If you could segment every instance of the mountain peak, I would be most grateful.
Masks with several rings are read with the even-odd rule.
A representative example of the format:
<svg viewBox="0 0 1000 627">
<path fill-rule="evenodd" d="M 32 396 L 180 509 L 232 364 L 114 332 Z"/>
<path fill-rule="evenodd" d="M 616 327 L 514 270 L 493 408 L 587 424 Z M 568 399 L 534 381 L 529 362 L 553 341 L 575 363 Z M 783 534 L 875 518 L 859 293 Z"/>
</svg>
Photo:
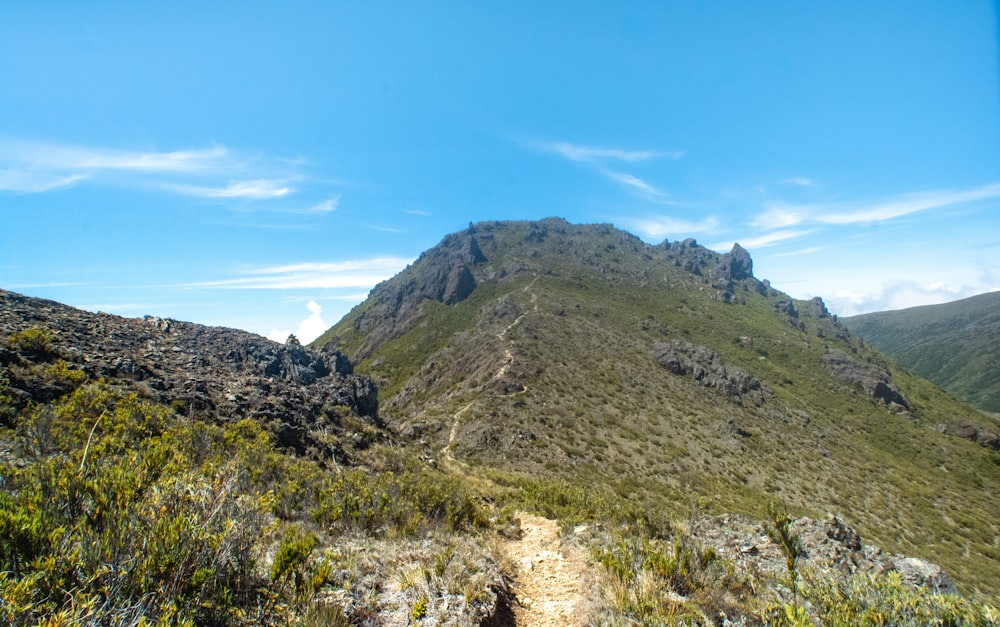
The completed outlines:
<svg viewBox="0 0 1000 627">
<path fill-rule="evenodd" d="M 908 484 L 881 480 L 890 476 L 934 484 L 933 493 L 986 521 L 1000 516 L 998 505 L 959 476 L 983 476 L 984 485 L 1000 485 L 1000 467 L 992 463 L 990 448 L 937 431 L 934 426 L 962 419 L 978 425 L 975 412 L 901 369 L 850 335 L 819 298 L 799 302 L 754 276 L 752 256 L 739 244 L 723 255 L 689 240 L 650 244 L 609 224 L 574 225 L 556 217 L 532 222 L 481 222 L 446 237 L 401 273 L 376 287 L 368 298 L 314 344 L 336 346 L 379 384 L 385 424 L 433 460 L 454 458 L 515 483 L 525 476 L 544 476 L 587 485 L 652 509 L 679 507 L 694 498 L 716 512 L 744 511 L 761 515 L 761 504 L 778 498 L 810 515 L 840 512 L 867 537 L 894 552 L 921 553 L 926 547 L 907 538 L 955 534 L 945 519 Z M 989 561 L 972 564 L 947 546 L 929 555 L 961 580 L 981 582 L 1000 573 Z M 874 500 L 894 506 L 859 507 Z M 917 451 L 948 451 L 938 457 Z"/>
</svg>

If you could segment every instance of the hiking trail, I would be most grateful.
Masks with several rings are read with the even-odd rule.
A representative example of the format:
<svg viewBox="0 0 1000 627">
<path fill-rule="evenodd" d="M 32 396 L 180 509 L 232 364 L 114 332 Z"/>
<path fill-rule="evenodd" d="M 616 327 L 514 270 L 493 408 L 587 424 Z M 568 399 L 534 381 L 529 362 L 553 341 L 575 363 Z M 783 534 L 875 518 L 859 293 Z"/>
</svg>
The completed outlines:
<svg viewBox="0 0 1000 627">
<path fill-rule="evenodd" d="M 589 568 L 586 557 L 580 548 L 560 542 L 559 524 L 555 521 L 519 511 L 522 535 L 520 539 L 506 542 L 504 548 L 518 566 L 513 590 L 519 604 L 515 609 L 516 625 L 527 627 L 574 627 L 586 624 L 591 602 Z"/>
<path fill-rule="evenodd" d="M 559 522 L 524 512 L 516 512 L 521 522 L 521 535 L 518 539 L 504 541 L 503 548 L 518 568 L 514 575 L 513 591 L 517 601 L 515 609 L 516 625 L 526 627 L 573 627 L 585 625 L 591 604 L 590 584 L 592 580 L 587 558 L 579 547 L 561 543 Z M 453 456 L 452 450 L 463 414 L 470 410 L 475 404 L 473 400 L 454 413 L 447 443 L 441 452 L 441 458 L 452 471 L 468 471 L 468 466 Z M 493 376 L 493 380 L 498 380 L 505 376 L 514 360 L 514 354 L 506 336 L 529 312 L 523 312 L 495 336 L 505 345 L 503 363 Z M 531 311 L 538 311 L 538 294 L 530 292 Z M 523 290 L 527 294 L 538 280 L 537 275 Z M 523 394 L 528 390 L 526 384 L 523 389 L 507 396 Z"/>
</svg>

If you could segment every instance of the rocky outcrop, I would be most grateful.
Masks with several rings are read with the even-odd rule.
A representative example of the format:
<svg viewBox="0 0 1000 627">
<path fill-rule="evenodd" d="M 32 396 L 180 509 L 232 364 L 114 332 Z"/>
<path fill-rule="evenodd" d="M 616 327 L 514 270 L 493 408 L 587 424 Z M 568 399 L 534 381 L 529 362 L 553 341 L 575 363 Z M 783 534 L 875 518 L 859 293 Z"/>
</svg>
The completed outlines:
<svg viewBox="0 0 1000 627">
<path fill-rule="evenodd" d="M 351 413 L 374 424 L 379 425 L 377 388 L 369 378 L 354 375 L 347 357 L 335 349 L 308 350 L 292 337 L 283 345 L 247 332 L 153 317 L 135 319 L 83 311 L 51 301 L 0 291 L 0 336 L 5 338 L 28 329 L 43 329 L 51 336 L 47 355 L 28 354 L 14 346 L 5 349 L 3 360 L 27 366 L 42 360 L 64 359 L 70 369 L 80 370 L 93 379 L 106 378 L 119 383 L 142 396 L 173 407 L 176 412 L 225 422 L 249 417 L 272 426 L 282 445 L 302 451 L 308 446 L 311 429 L 334 428 L 345 413 Z M 66 392 L 49 382 L 24 377 L 9 383 L 21 401 L 47 402 Z"/>
<path fill-rule="evenodd" d="M 988 448 L 996 450 L 1000 450 L 1000 436 L 995 432 L 980 425 L 964 420 L 959 420 L 946 425 L 942 424 L 935 426 L 939 432 L 944 433 L 976 442 Z"/>
<path fill-rule="evenodd" d="M 718 257 L 712 270 L 713 286 L 716 290 L 715 299 L 728 304 L 737 301 L 737 294 L 740 288 L 745 291 L 751 290 L 766 296 L 769 292 L 769 287 L 756 279 L 753 275 L 753 262 L 750 254 L 736 242 L 730 252 Z M 740 298 L 739 302 L 746 302 Z"/>
<path fill-rule="evenodd" d="M 700 277 L 708 270 L 710 265 L 719 255 L 699 245 L 694 238 L 688 238 L 679 242 L 671 242 L 664 240 L 659 247 L 665 252 L 668 259 L 672 260 L 675 267 L 679 267 L 687 272 Z"/>
<path fill-rule="evenodd" d="M 829 318 L 831 315 L 824 302 L 819 296 L 813 298 L 808 302 L 812 315 L 817 318 Z"/>
<path fill-rule="evenodd" d="M 773 305 L 776 311 L 789 317 L 790 318 L 798 319 L 799 313 L 793 301 L 789 300 L 780 300 Z"/>
<path fill-rule="evenodd" d="M 749 253 L 736 242 L 730 252 L 721 256 L 714 272 L 715 277 L 727 281 L 741 281 L 747 279 L 753 278 L 753 264 L 752 259 Z"/>
<path fill-rule="evenodd" d="M 800 518 L 792 523 L 790 532 L 798 537 L 801 552 L 798 563 L 800 570 L 830 581 L 845 580 L 855 573 L 869 573 L 874 574 L 897 571 L 912 588 L 923 587 L 938 593 L 959 594 L 954 582 L 939 566 L 918 558 L 885 554 L 877 546 L 863 546 L 860 536 L 838 517 L 829 514 L 823 521 L 817 521 L 807 518 Z M 780 578 L 787 574 L 785 559 L 780 547 L 771 538 L 764 524 L 742 515 L 722 515 L 718 516 L 702 516 L 692 521 L 688 532 L 698 547 L 711 547 L 721 556 L 733 562 L 738 570 L 745 572 L 765 572 Z"/>
<path fill-rule="evenodd" d="M 478 243 L 475 227 L 446 236 L 439 245 L 423 253 L 410 268 L 396 276 L 375 286 L 368 299 L 374 305 L 354 318 L 354 329 L 367 337 L 354 358 L 362 359 L 368 356 L 373 348 L 399 336 L 415 326 L 422 317 L 421 305 L 426 300 L 433 300 L 451 306 L 463 301 L 473 292 L 477 284 L 472 268 L 487 261 Z"/>
<path fill-rule="evenodd" d="M 833 377 L 845 384 L 859 386 L 873 399 L 881 402 L 899 413 L 908 412 L 910 407 L 908 402 L 899 390 L 893 387 L 890 375 L 888 371 L 873 365 L 862 364 L 842 351 L 833 349 L 825 353 L 821 358 L 821 364 Z"/>
<path fill-rule="evenodd" d="M 684 340 L 678 339 L 670 342 L 657 344 L 655 348 L 655 358 L 659 364 L 675 375 L 690 376 L 703 386 L 719 390 L 734 400 L 742 404 L 762 405 L 771 393 L 759 381 L 743 368 L 726 365 L 719 354 L 706 347 L 693 344 Z"/>
</svg>

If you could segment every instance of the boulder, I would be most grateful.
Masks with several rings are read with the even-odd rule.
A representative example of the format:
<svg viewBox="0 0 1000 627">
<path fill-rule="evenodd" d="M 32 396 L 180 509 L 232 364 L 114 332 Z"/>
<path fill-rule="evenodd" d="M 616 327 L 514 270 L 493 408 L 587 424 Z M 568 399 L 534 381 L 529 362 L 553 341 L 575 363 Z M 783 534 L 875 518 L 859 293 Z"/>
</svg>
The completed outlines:
<svg viewBox="0 0 1000 627">
<path fill-rule="evenodd" d="M 824 520 L 816 521 L 809 518 L 800 518 L 792 522 L 791 531 L 798 539 L 801 552 L 798 561 L 800 571 L 811 572 L 812 576 L 832 582 L 844 582 L 855 573 L 879 574 L 889 571 L 898 571 L 906 584 L 913 588 L 924 588 L 935 593 L 958 594 L 958 590 L 951 578 L 937 565 L 918 558 L 884 554 L 878 547 L 864 546 L 857 532 L 837 516 L 828 515 Z M 770 536 L 767 524 L 756 521 L 746 516 L 725 514 L 717 516 L 702 516 L 694 519 L 689 528 L 690 537 L 700 549 L 711 547 L 722 557 L 732 561 L 737 570 L 743 572 L 764 572 L 779 578 L 788 574 L 783 552 Z"/>
<path fill-rule="evenodd" d="M 753 278 L 753 262 L 749 253 L 736 242 L 730 252 L 721 256 L 714 272 L 714 277 L 728 281 L 741 281 L 747 279 Z"/>
<path fill-rule="evenodd" d="M 657 362 L 673 374 L 683 376 L 690 376 L 702 386 L 719 390 L 740 403 L 747 402 L 758 406 L 763 404 L 770 395 L 769 391 L 745 369 L 739 367 L 726 365 L 719 354 L 706 347 L 697 345 L 680 339 L 665 343 L 658 343 L 654 348 L 654 355 Z"/>
<path fill-rule="evenodd" d="M 908 402 L 899 390 L 892 386 L 890 375 L 886 370 L 859 362 L 840 350 L 831 349 L 821 357 L 821 364 L 834 378 L 848 385 L 858 385 L 873 399 L 881 402 L 890 407 L 896 406 L 897 411 L 909 411 L 910 407 Z"/>
</svg>

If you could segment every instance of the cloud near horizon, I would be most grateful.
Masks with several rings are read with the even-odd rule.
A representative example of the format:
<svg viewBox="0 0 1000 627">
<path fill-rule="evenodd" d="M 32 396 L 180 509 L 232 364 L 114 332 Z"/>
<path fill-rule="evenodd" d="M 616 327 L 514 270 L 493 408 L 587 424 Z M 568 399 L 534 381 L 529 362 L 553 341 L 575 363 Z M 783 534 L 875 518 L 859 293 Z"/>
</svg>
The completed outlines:
<svg viewBox="0 0 1000 627">
<path fill-rule="evenodd" d="M 851 316 L 874 312 L 904 309 L 913 307 L 951 302 L 984 293 L 1000 290 L 1000 286 L 988 290 L 981 285 L 965 285 L 954 287 L 941 282 L 928 285 L 922 285 L 912 281 L 895 281 L 874 292 L 862 292 L 846 290 L 836 292 L 831 296 L 824 298 L 831 310 L 841 316 Z"/>
<path fill-rule="evenodd" d="M 410 264 L 414 260 L 406 258 L 386 256 L 367 259 L 338 262 L 309 262 L 279 266 L 266 267 L 248 271 L 241 277 L 187 284 L 182 287 L 208 287 L 228 289 L 328 289 L 363 288 L 370 289 L 380 282 L 390 278 Z"/>
<path fill-rule="evenodd" d="M 305 319 L 300 322 L 294 336 L 303 344 L 308 344 L 316 339 L 331 326 L 322 319 L 322 308 L 315 300 L 311 300 L 305 305 L 310 313 Z M 291 334 L 292 331 L 273 329 L 265 336 L 275 342 L 284 343 Z"/>
</svg>

